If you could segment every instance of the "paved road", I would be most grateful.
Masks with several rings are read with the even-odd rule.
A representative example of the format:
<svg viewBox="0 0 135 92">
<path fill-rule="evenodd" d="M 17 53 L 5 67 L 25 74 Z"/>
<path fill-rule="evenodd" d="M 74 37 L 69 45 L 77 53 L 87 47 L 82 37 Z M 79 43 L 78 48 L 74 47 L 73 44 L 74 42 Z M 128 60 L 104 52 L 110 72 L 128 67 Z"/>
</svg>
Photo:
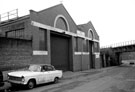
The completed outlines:
<svg viewBox="0 0 135 92">
<path fill-rule="evenodd" d="M 31 90 L 28 90 L 24 89 L 21 87 L 12 91 L 13 92 L 135 92 L 135 67 L 131 66 L 120 66 L 122 67 L 117 67 L 106 69 L 105 69 L 102 71 L 98 71 L 93 74 L 90 73 L 92 72 L 87 71 L 81 72 L 85 74 L 76 77 L 64 79 L 65 80 L 60 80 L 60 82 L 56 84 L 48 84 L 40 85 L 37 87 Z"/>
</svg>

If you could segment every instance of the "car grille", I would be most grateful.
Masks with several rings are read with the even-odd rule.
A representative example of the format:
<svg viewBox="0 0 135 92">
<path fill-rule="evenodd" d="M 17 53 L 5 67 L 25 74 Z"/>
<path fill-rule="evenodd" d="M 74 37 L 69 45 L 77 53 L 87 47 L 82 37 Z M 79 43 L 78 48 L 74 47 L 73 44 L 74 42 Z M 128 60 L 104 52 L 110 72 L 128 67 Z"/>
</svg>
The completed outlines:
<svg viewBox="0 0 135 92">
<path fill-rule="evenodd" d="M 21 81 L 22 81 L 22 78 L 21 77 L 9 76 L 9 80 Z"/>
</svg>

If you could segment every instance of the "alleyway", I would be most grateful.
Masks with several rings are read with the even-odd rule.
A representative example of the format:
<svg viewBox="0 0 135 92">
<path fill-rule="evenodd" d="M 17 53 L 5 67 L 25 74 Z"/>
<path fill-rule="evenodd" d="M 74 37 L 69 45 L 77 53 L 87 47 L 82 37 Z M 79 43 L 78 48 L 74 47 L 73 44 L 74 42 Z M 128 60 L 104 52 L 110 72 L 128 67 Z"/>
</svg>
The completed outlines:
<svg viewBox="0 0 135 92">
<path fill-rule="evenodd" d="M 135 67 L 133 66 L 119 66 L 117 67 L 102 69 L 102 71 L 94 71 L 96 72 L 85 71 L 80 73 L 84 73 L 84 74 L 74 77 L 66 78 L 62 80 L 58 81 L 60 82 L 56 84 L 49 84 L 41 85 L 31 90 L 30 90 L 23 89 L 21 88 L 17 90 L 13 90 L 13 92 L 135 92 Z"/>
</svg>

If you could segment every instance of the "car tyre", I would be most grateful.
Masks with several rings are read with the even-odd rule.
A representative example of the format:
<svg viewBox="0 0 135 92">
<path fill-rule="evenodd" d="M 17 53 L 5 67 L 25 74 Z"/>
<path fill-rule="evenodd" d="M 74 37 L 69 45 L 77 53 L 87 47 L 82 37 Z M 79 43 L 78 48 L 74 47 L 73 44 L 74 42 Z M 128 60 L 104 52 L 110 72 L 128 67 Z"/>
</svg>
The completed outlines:
<svg viewBox="0 0 135 92">
<path fill-rule="evenodd" d="M 59 78 L 57 77 L 55 77 L 54 82 L 54 83 L 58 83 Z"/>
<path fill-rule="evenodd" d="M 29 89 L 33 89 L 34 88 L 36 84 L 34 80 L 29 80 L 29 82 L 27 84 L 27 88 Z"/>
</svg>

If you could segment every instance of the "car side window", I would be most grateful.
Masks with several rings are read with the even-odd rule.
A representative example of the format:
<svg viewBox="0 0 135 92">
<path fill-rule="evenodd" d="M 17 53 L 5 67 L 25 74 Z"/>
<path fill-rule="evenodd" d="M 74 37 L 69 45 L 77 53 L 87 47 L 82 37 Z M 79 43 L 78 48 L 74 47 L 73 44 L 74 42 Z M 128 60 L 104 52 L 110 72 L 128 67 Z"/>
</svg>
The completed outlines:
<svg viewBox="0 0 135 92">
<path fill-rule="evenodd" d="M 48 66 L 47 69 L 47 71 L 53 71 L 54 70 L 52 66 Z"/>
<path fill-rule="evenodd" d="M 47 71 L 47 66 L 42 66 L 42 72 L 43 72 Z"/>
</svg>

